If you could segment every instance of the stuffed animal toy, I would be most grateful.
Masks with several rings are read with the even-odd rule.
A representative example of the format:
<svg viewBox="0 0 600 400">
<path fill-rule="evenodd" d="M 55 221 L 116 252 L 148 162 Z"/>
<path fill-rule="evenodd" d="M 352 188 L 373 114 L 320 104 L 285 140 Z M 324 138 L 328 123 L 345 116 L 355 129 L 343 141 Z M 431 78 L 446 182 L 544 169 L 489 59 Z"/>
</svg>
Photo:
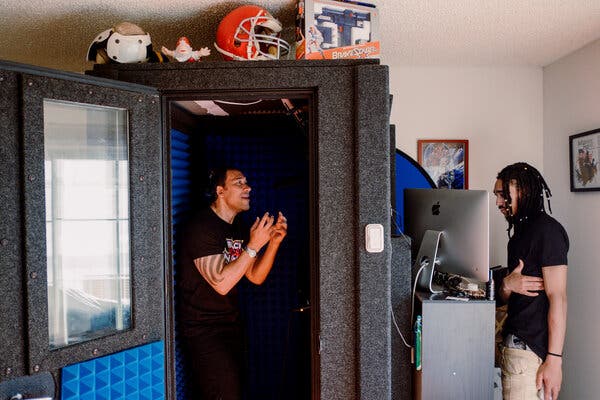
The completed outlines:
<svg viewBox="0 0 600 400">
<path fill-rule="evenodd" d="M 153 50 L 150 35 L 137 25 L 129 22 L 122 22 L 98 34 L 89 47 L 87 55 L 87 60 L 95 62 L 99 64 L 116 63 L 168 62 L 168 60 L 164 55 Z"/>
<path fill-rule="evenodd" d="M 172 57 L 179 62 L 190 62 L 201 61 L 201 57 L 205 57 L 210 55 L 210 50 L 208 47 L 204 47 L 199 50 L 193 50 L 189 40 L 187 37 L 180 37 L 177 42 L 176 48 L 174 50 L 170 50 L 163 46 L 161 49 L 162 53 Z"/>
</svg>

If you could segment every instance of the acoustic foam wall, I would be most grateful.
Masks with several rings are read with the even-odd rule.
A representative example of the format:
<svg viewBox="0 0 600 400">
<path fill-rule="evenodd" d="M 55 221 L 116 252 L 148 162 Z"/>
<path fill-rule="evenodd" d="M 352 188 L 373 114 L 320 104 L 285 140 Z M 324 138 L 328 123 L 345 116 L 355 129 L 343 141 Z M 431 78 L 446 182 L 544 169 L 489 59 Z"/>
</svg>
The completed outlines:
<svg viewBox="0 0 600 400">
<path fill-rule="evenodd" d="M 171 192 L 172 242 L 172 253 L 173 265 L 175 265 L 177 257 L 176 251 L 177 247 L 176 238 L 178 229 L 190 207 L 191 185 L 192 186 L 190 164 L 191 151 L 190 144 L 190 139 L 188 135 L 172 128 L 170 140 L 171 145 L 170 149 L 171 161 Z M 181 344 L 178 339 L 178 329 L 177 318 L 175 318 L 175 371 L 176 395 L 178 400 L 184 400 L 188 399 L 187 377 L 185 365 L 183 357 Z M 178 268 L 174 268 L 173 285 L 175 286 L 178 278 L 176 272 Z M 177 301 L 174 297 L 173 302 Z"/>
<path fill-rule="evenodd" d="M 305 137 L 289 134 L 290 130 L 283 127 L 277 134 L 265 135 L 255 135 L 247 131 L 243 134 L 233 135 L 207 134 L 205 147 L 206 166 L 231 165 L 240 168 L 247 177 L 252 188 L 251 197 L 251 210 L 243 215 L 249 222 L 268 211 L 272 214 L 282 211 L 288 220 L 289 227 L 288 234 L 280 249 L 274 266 L 266 282 L 260 286 L 255 286 L 243 280 L 240 286 L 240 309 L 246 324 L 248 343 L 248 389 L 246 399 L 254 400 L 303 399 L 310 398 L 310 370 L 309 313 L 296 311 L 309 299 L 308 218 L 308 166 Z"/>
<path fill-rule="evenodd" d="M 127 350 L 111 355 L 98 358 L 62 368 L 61 391 L 63 400 L 161 400 L 165 398 L 164 381 L 164 355 L 163 342 L 159 341 Z"/>
</svg>

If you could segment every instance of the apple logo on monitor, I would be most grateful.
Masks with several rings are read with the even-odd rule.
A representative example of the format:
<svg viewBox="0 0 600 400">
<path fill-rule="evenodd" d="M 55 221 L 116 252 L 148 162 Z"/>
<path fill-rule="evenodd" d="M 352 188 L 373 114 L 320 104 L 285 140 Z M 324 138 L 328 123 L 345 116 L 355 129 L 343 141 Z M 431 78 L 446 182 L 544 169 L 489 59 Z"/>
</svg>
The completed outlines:
<svg viewBox="0 0 600 400">
<path fill-rule="evenodd" d="M 432 204 L 431 212 L 432 210 L 432 215 L 434 215 L 436 216 L 440 214 L 440 206 L 439 201 L 433 205 Z"/>
</svg>

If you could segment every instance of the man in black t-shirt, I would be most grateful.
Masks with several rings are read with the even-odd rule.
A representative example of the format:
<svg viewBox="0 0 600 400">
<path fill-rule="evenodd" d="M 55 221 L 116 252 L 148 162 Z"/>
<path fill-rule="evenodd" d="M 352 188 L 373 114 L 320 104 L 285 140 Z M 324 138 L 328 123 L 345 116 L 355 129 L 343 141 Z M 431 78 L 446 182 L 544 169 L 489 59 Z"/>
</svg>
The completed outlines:
<svg viewBox="0 0 600 400">
<path fill-rule="evenodd" d="M 280 245 L 287 232 L 287 221 L 281 212 L 275 217 L 265 213 L 262 218 L 257 218 L 249 229 L 245 229 L 235 216 L 250 209 L 250 188 L 242 171 L 224 168 L 211 171 L 210 180 L 212 203 L 188 222 L 181 234 L 179 252 L 180 276 L 178 280 L 178 316 L 186 346 L 186 355 L 191 365 L 193 381 L 198 390 L 202 400 L 239 400 L 242 396 L 241 389 L 244 339 L 241 333 L 236 285 L 244 276 L 253 283 L 259 285 L 264 282 L 271 269 Z M 266 245 L 264 252 L 258 253 Z"/>
<path fill-rule="evenodd" d="M 544 211 L 544 194 L 548 199 L 552 194 L 541 174 L 531 165 L 522 162 L 507 166 L 498 174 L 494 189 L 496 204 L 508 222 L 509 241 L 508 246 L 508 274 L 498 287 L 498 302 L 508 304 L 507 315 L 503 330 L 504 344 L 501 363 L 503 390 L 503 398 L 525 400 L 532 399 L 557 400 L 562 382 L 562 353 L 566 329 L 567 303 L 566 289 L 567 277 L 567 254 L 569 246 L 569 239 L 562 225 Z"/>
</svg>

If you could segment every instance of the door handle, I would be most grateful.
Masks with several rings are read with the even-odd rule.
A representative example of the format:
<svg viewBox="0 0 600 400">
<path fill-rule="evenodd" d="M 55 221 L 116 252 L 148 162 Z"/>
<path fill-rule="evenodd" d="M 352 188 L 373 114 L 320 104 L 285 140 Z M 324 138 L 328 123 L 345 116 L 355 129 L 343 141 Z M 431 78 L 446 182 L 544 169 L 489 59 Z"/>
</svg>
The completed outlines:
<svg viewBox="0 0 600 400">
<path fill-rule="evenodd" d="M 53 400 L 53 398 L 51 397 L 44 397 L 28 398 L 24 398 L 22 394 L 18 393 L 16 394 L 9 399 L 12 400 Z"/>
<path fill-rule="evenodd" d="M 53 377 L 49 371 L 37 373 L 33 375 L 20 376 L 13 379 L 0 382 L 0 400 L 52 400 L 61 396 L 55 396 L 55 389 L 56 385 Z"/>
</svg>

